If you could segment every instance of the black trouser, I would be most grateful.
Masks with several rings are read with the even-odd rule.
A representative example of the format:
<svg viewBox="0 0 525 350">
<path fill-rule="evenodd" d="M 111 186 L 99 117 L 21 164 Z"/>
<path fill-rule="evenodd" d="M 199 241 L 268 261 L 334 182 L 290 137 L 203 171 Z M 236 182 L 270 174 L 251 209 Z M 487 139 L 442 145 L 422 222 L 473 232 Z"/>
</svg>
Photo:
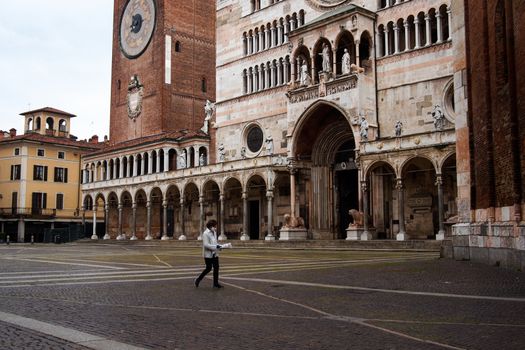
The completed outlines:
<svg viewBox="0 0 525 350">
<path fill-rule="evenodd" d="M 215 256 L 216 257 L 208 258 L 204 258 L 206 266 L 206 267 L 199 276 L 198 279 L 199 283 L 211 270 L 213 266 L 213 283 L 214 285 L 218 285 L 219 265 L 219 258 Z"/>
</svg>

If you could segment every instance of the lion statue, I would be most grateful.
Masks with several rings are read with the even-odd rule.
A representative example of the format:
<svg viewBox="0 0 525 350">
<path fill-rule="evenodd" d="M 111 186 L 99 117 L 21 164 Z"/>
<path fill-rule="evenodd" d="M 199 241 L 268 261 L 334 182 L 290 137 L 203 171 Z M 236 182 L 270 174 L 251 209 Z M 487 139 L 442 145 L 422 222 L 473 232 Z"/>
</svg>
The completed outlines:
<svg viewBox="0 0 525 350">
<path fill-rule="evenodd" d="M 354 222 L 349 225 L 349 229 L 351 227 L 355 228 L 356 227 L 362 227 L 364 224 L 364 216 L 363 212 L 361 212 L 355 209 L 350 209 L 349 211 L 349 215 L 352 217 L 353 221 Z"/>
<path fill-rule="evenodd" d="M 283 227 L 286 228 L 304 228 L 305 226 L 304 219 L 301 217 L 293 217 L 289 214 L 285 214 L 284 217 L 284 223 Z"/>
</svg>

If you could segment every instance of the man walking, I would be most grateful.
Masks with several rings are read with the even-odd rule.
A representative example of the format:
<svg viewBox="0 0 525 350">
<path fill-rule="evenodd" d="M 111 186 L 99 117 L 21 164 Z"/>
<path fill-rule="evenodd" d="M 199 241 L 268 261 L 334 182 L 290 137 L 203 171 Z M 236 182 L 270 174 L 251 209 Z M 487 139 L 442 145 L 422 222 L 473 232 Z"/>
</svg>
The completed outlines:
<svg viewBox="0 0 525 350">
<path fill-rule="evenodd" d="M 203 248 L 203 256 L 205 261 L 206 267 L 195 281 L 195 286 L 198 287 L 202 279 L 210 272 L 213 266 L 213 288 L 223 288 L 223 286 L 218 283 L 219 267 L 219 262 L 218 253 L 221 248 L 217 241 L 217 220 L 209 220 L 206 225 L 207 228 L 204 232 L 202 236 Z"/>
</svg>

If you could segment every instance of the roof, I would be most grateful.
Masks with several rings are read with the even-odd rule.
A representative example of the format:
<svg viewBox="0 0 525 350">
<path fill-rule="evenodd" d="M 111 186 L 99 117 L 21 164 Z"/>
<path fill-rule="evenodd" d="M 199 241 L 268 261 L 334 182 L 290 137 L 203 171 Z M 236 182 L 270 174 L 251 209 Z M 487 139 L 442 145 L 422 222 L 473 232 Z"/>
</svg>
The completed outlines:
<svg viewBox="0 0 525 350">
<path fill-rule="evenodd" d="M 326 24 L 326 21 L 338 19 L 338 17 L 343 16 L 352 12 L 359 12 L 375 18 L 376 14 L 375 13 L 363 7 L 352 4 L 347 4 L 349 5 L 339 6 L 332 10 L 327 12 L 307 23 L 303 26 L 299 27 L 293 31 L 293 33 L 302 32 L 309 28 L 313 27 L 319 24 Z"/>
<path fill-rule="evenodd" d="M 102 154 L 134 147 L 155 143 L 167 141 L 171 141 L 180 142 L 191 139 L 197 138 L 204 139 L 208 140 L 210 136 L 201 131 L 192 131 L 180 130 L 178 131 L 166 132 L 159 134 L 144 137 L 126 141 L 115 144 L 110 144 L 93 153 L 89 154 L 89 156 L 94 156 Z"/>
<path fill-rule="evenodd" d="M 79 141 L 68 138 L 62 137 L 58 137 L 43 135 L 36 133 L 29 133 L 22 135 L 17 135 L 17 136 L 0 139 L 0 145 L 8 143 L 25 141 L 34 142 L 46 143 L 60 146 L 64 146 L 82 148 L 95 151 L 101 149 L 104 145 L 104 143 L 92 143 L 85 141 Z"/>
<path fill-rule="evenodd" d="M 34 114 L 40 112 L 45 112 L 62 115 L 72 117 L 76 117 L 76 115 L 63 111 L 50 107 L 46 107 L 42 108 L 25 112 L 19 114 L 23 116 L 30 114 Z"/>
</svg>

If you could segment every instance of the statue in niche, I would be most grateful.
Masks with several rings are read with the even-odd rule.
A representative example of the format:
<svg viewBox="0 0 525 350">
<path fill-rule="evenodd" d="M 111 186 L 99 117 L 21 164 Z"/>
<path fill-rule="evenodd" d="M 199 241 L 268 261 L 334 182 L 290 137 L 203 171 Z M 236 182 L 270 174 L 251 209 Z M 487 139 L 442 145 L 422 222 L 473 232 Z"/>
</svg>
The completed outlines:
<svg viewBox="0 0 525 350">
<path fill-rule="evenodd" d="M 323 44 L 322 53 L 318 54 L 322 56 L 322 68 L 323 72 L 328 73 L 332 72 L 331 71 L 330 56 L 330 48 L 327 43 Z"/>
<path fill-rule="evenodd" d="M 445 125 L 445 117 L 443 112 L 440 106 L 436 104 L 432 112 L 429 112 L 434 120 L 434 126 L 436 130 L 443 130 Z"/>
<path fill-rule="evenodd" d="M 351 59 L 348 49 L 344 48 L 344 53 L 342 57 L 342 74 L 345 75 L 350 73 L 351 71 Z"/>
<path fill-rule="evenodd" d="M 311 83 L 311 78 L 308 72 L 308 68 L 305 58 L 304 60 L 303 58 L 302 63 L 300 70 L 300 86 L 309 86 Z"/>
<path fill-rule="evenodd" d="M 361 116 L 360 125 L 360 132 L 361 140 L 363 141 L 367 141 L 368 139 L 368 131 L 369 125 L 366 119 L 365 120 L 365 116 Z"/>
<path fill-rule="evenodd" d="M 201 153 L 199 157 L 199 166 L 204 166 L 206 165 L 206 161 L 205 158 L 204 153 Z"/>
<path fill-rule="evenodd" d="M 226 161 L 225 160 L 225 149 L 223 143 L 221 143 L 218 148 L 219 161 L 222 162 Z"/>
<path fill-rule="evenodd" d="M 265 141 L 266 146 L 265 146 L 267 153 L 267 155 L 272 155 L 273 153 L 274 148 L 273 143 L 273 139 L 271 135 L 268 135 Z"/>
<path fill-rule="evenodd" d="M 215 104 L 208 100 L 207 100 L 204 108 L 205 110 L 205 118 L 203 127 L 201 129 L 205 134 L 209 134 L 209 124 L 214 112 L 215 108 Z"/>
<path fill-rule="evenodd" d="M 186 152 L 184 151 L 180 153 L 178 160 L 178 168 L 181 169 L 185 169 L 187 164 L 186 161 Z"/>
<path fill-rule="evenodd" d="M 400 137 L 402 133 L 403 124 L 402 122 L 398 120 L 395 125 L 395 135 L 396 137 Z"/>
<path fill-rule="evenodd" d="M 246 147 L 245 146 L 241 147 L 241 149 L 240 154 L 242 159 L 246 159 L 247 158 L 246 153 Z"/>
</svg>

